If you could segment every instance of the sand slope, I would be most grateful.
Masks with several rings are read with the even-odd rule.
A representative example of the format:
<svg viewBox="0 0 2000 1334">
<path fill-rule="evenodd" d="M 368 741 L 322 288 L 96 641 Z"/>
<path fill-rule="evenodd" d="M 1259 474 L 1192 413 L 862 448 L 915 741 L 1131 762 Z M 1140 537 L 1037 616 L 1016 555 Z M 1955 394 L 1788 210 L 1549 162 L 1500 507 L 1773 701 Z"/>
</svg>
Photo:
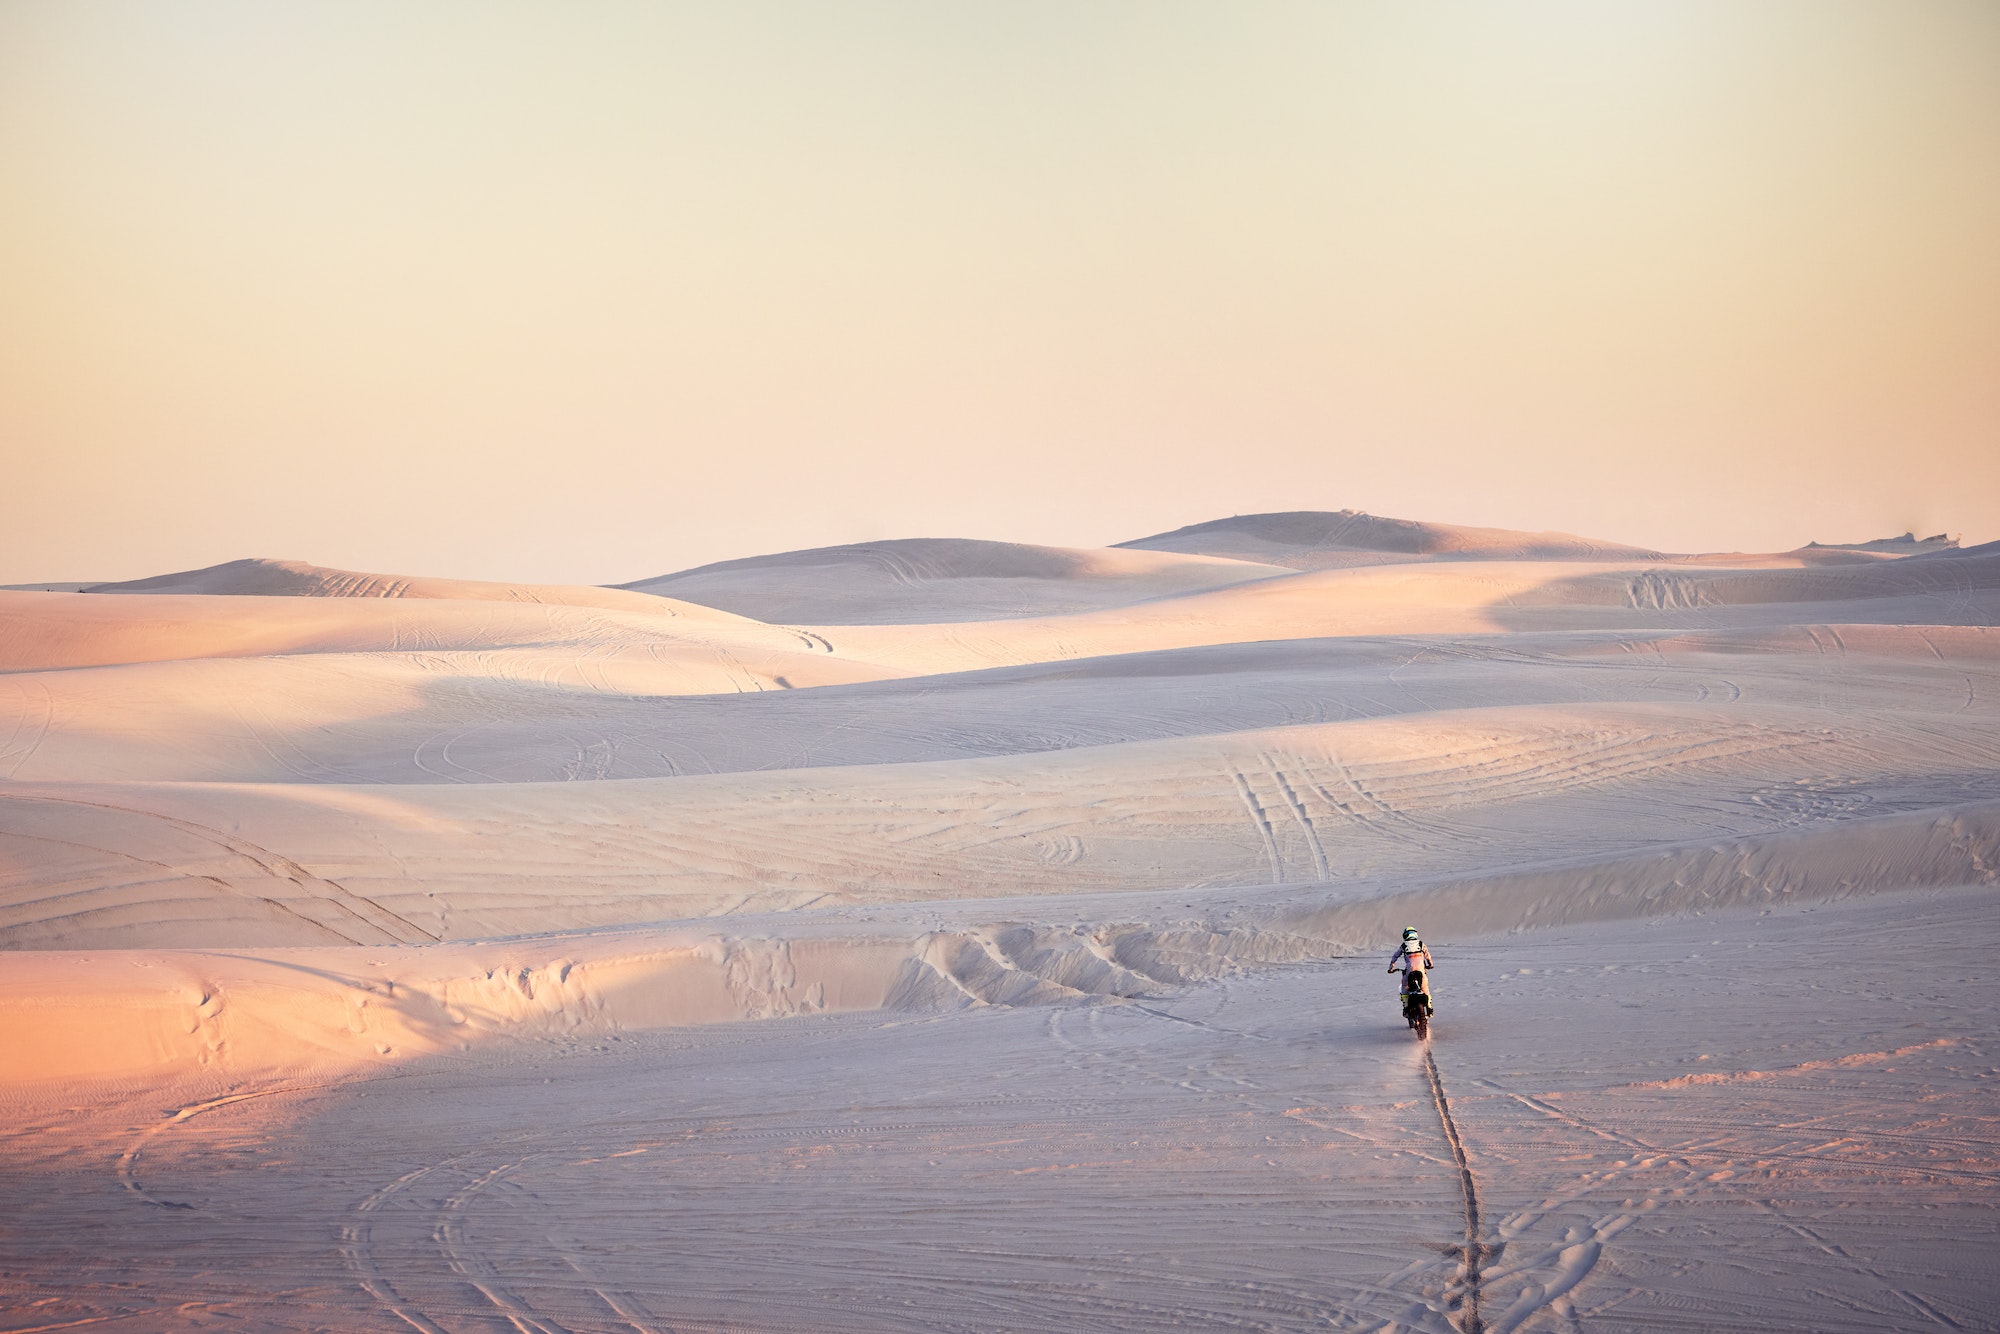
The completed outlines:
<svg viewBox="0 0 2000 1334">
<path fill-rule="evenodd" d="M 293 561 L 248 557 L 205 568 L 127 581 L 84 585 L 78 591 L 101 594 L 199 594 L 204 595 L 436 599 L 516 602 L 645 610 L 643 604 L 612 589 L 558 585 L 537 585 L 377 574 L 337 569 Z"/>
<path fill-rule="evenodd" d="M 1675 558 L 1557 535 L 1501 534 L 1343 515 L 1252 515 L 1101 552 L 964 542 L 882 543 L 727 563 L 614 590 L 468 584 L 250 561 L 88 593 L 0 592 L 0 1172 L 19 1207 L 0 1228 L 0 1304 L 38 1328 L 990 1329 L 1207 1327 L 1567 1331 L 1580 1326 L 1852 1330 L 1984 1327 L 2000 1150 L 1987 1114 L 2000 852 L 2000 548 L 1928 545 Z M 1440 949 L 1438 1032 L 1427 1057 L 1396 1024 L 1376 954 L 1412 920 Z"/>
<path fill-rule="evenodd" d="M 1842 626 L 1759 630 L 1287 639 L 1127 653 L 926 676 L 896 675 L 800 692 L 771 689 L 773 674 L 725 676 L 728 693 L 673 694 L 686 675 L 665 647 L 577 659 L 553 649 L 423 653 L 299 653 L 0 674 L 0 691 L 18 728 L 0 751 L 0 773 L 21 780 L 421 783 L 540 782 L 653 777 L 972 758 L 1455 709 L 1539 704 L 1696 701 L 1813 707 L 1826 698 L 1826 672 L 1801 672 L 1796 655 L 1830 653 L 1848 703 L 1883 709 L 1957 712 L 1991 690 L 2000 634 L 1986 627 Z M 850 661 L 830 656 L 793 663 L 787 681 L 837 680 Z"/>
<path fill-rule="evenodd" d="M 469 978 L 432 1011 L 398 1006 L 395 950 L 355 951 L 347 998 L 281 1034 L 258 1028 L 257 983 L 277 989 L 294 962 L 131 956 L 123 970 L 187 1016 L 216 1060 L 231 1044 L 282 1041 L 322 1062 L 282 1079 L 129 1086 L 15 1113 L 5 1165 L 12 1203 L 0 1295 L 37 1324 L 143 1328 L 877 1331 L 1220 1328 L 1559 1331 L 1588 1328 L 1874 1331 L 1984 1328 L 1990 1321 L 1991 1202 L 2000 1156 L 1989 1113 L 1995 898 L 1962 890 L 1452 940 L 1441 952 L 1438 1034 L 1427 1053 L 1393 1028 L 1379 963 L 1369 958 L 1257 971 L 1187 988 L 1127 971 L 1129 998 L 1022 995 L 936 1018 L 906 1009 L 644 1032 L 642 996 L 700 1018 L 737 996 L 767 998 L 767 1017 L 880 998 L 791 987 L 829 952 L 680 947 L 715 980 L 667 985 L 612 966 L 589 984 L 498 969 Z M 510 1046 L 476 1042 L 531 989 L 543 1005 Z M 319 1038 L 383 1052 L 373 1078 L 341 1077 Z M 394 1065 L 406 1034 L 450 1046 L 453 1055 Z M 627 1007 L 633 1027 L 593 1027 L 592 998 Z M 997 932 L 987 947 L 1026 958 L 1034 946 Z M 1870 980 L 1856 986 L 1854 941 L 1869 942 Z M 569 977 L 606 963 L 584 942 Z"/>
<path fill-rule="evenodd" d="M 2000 749 L 1994 710 L 2000 555 L 1978 550 L 1832 567 L 1670 569 L 1591 562 L 1455 562 L 1300 573 L 1101 610 L 973 623 L 789 628 L 641 594 L 636 609 L 400 597 L 0 594 L 0 868 L 0 941 L 18 947 L 360 943 L 594 928 L 723 912 L 1310 882 L 1375 887 L 1415 875 L 1492 874 L 1552 857 L 1592 859 L 1990 797 Z"/>
<path fill-rule="evenodd" d="M 1579 631 L 1756 628 L 1820 624 L 1989 625 L 2000 619 L 2000 556 L 1969 552 L 1961 556 L 1824 568 L 1668 568 L 1587 562 L 1483 561 L 1326 570 L 1126 608 L 942 628 L 887 626 L 819 627 L 834 651 L 925 673 L 1206 644 L 1331 636 L 1483 635 Z"/>
<path fill-rule="evenodd" d="M 1985 796 L 2000 759 L 2000 728 L 1974 728 L 1939 710 L 1842 724 L 1818 710 L 1651 705 L 1490 708 L 980 759 L 615 782 L 407 786 L 12 785 L 0 831 L 15 876 L 62 868 L 0 917 L 0 930 L 15 945 L 129 946 L 161 940 L 168 921 L 195 920 L 235 944 L 369 943 L 383 938 L 374 911 L 414 925 L 395 939 L 514 935 L 763 908 L 1334 881 L 1370 886 L 1414 873 L 1490 871 L 1546 861 L 1552 847 L 1589 858 L 1787 828 L 1845 814 L 1950 807 Z M 365 929 L 322 910 L 369 904 Z"/>
<path fill-rule="evenodd" d="M 799 551 L 723 562 L 620 586 L 697 603 L 777 623 L 854 624 L 936 623 L 1053 614 L 1121 605 L 1288 574 L 1284 566 L 1203 555 L 1177 555 L 1110 548 L 1079 549 L 960 539 L 905 539 Z"/>
<path fill-rule="evenodd" d="M 1400 563 L 1423 558 L 1533 560 L 1665 559 L 1659 552 L 1555 532 L 1534 533 L 1378 517 L 1357 511 L 1344 510 L 1335 512 L 1303 511 L 1248 515 L 1210 521 L 1118 544 L 1123 548 L 1206 555 L 1267 562 L 1296 569 L 1311 570 L 1376 563 Z"/>
<path fill-rule="evenodd" d="M 897 675 L 900 669 L 842 662 L 821 638 L 702 608 L 655 598 L 617 609 L 489 601 L 424 601 L 246 596 L 225 598 L 185 595 L 115 598 L 60 593 L 0 592 L 0 674 L 165 662 L 358 654 L 444 665 L 461 658 L 539 681 L 630 667 L 668 672 L 666 689 L 701 693 L 788 687 L 776 679 L 789 668 L 805 674 L 799 685 Z"/>
</svg>

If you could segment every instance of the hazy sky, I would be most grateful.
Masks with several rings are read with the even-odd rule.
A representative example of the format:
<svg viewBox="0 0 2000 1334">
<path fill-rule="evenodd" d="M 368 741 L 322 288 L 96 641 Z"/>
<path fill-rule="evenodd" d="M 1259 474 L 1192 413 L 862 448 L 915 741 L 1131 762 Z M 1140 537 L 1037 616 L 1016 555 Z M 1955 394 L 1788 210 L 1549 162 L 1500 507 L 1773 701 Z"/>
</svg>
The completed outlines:
<svg viewBox="0 0 2000 1334">
<path fill-rule="evenodd" d="M 1241 511 L 1350 507 L 1403 517 L 1571 531 L 1674 549 L 1765 549 L 1915 530 L 2000 538 L 2000 6 L 1985 0 L 1452 3 L 892 2 L 544 3 L 0 0 L 0 580 L 122 578 L 261 554 L 372 570 L 563 581 L 623 581 L 734 555 L 891 536 L 963 535 L 1089 546 Z"/>
</svg>

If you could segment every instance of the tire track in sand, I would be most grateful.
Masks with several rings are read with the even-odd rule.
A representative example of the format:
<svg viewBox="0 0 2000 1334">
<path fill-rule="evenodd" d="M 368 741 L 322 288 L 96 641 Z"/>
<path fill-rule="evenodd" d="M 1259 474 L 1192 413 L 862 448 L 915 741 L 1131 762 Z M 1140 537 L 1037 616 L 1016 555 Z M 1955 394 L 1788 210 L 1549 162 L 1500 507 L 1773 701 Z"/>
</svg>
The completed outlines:
<svg viewBox="0 0 2000 1334">
<path fill-rule="evenodd" d="M 1244 773 L 1232 767 L 1230 771 L 1241 799 L 1246 807 L 1259 834 L 1271 872 L 1271 883 L 1276 885 L 1285 883 L 1283 867 L 1276 841 L 1275 833 L 1268 815 Z"/>
<path fill-rule="evenodd" d="M 123 1188 L 147 1204 L 176 1210 L 194 1210 L 200 1206 L 185 1202 L 163 1199 L 146 1189 L 138 1175 L 139 1160 L 155 1138 L 199 1115 L 223 1107 L 255 1099 L 291 1093 L 310 1091 L 331 1086 L 330 1084 L 286 1085 L 229 1094 L 169 1111 L 164 1119 L 144 1128 L 119 1156 L 115 1173 Z"/>
<path fill-rule="evenodd" d="M 1480 1307 L 1482 1272 L 1487 1261 L 1498 1258 L 1506 1243 L 1488 1244 L 1482 1241 L 1476 1181 L 1444 1089 L 1433 1051 L 1426 1041 L 1423 1061 L 1426 1078 L 1445 1138 L 1459 1172 L 1464 1208 L 1465 1230 L 1463 1243 L 1446 1251 L 1456 1253 L 1460 1261 L 1459 1292 L 1450 1304 L 1460 1311 L 1454 1322 L 1462 1334 L 1481 1334 L 1485 1327 Z"/>
<path fill-rule="evenodd" d="M 393 944 L 436 943 L 442 938 L 368 897 L 349 890 L 273 850 L 211 826 L 150 809 L 37 791 L 9 791 L 4 796 L 12 801 L 93 809 L 163 823 L 247 861 L 269 878 L 291 882 L 305 893 L 290 904 L 262 895 L 254 896 L 356 944 L 389 943 Z M 309 904 L 342 915 L 339 919 L 349 930 L 308 914 L 302 909 Z M 351 933 L 351 922 L 386 937 L 386 941 L 357 940 Z M 240 892 L 248 892 L 218 878 L 172 868 L 191 879 L 201 879 Z"/>
<path fill-rule="evenodd" d="M 1322 882 L 1332 879 L 1328 856 L 1310 814 L 1289 780 L 1279 759 L 1270 752 L 1265 752 L 1260 757 L 1268 768 L 1284 801 L 1302 829 L 1307 846 L 1313 860 L 1317 879 Z"/>
<path fill-rule="evenodd" d="M 1874 1280 L 1883 1292 L 1913 1308 L 1922 1319 L 1938 1321 L 1952 1328 L 1961 1328 L 1917 1293 L 1899 1285 L 1872 1264 L 1793 1216 L 1773 1199 L 1746 1189 L 1724 1176 L 1719 1178 L 1694 1160 L 1707 1156 L 1733 1164 L 1737 1159 L 1699 1147 L 1664 1147 L 1632 1133 L 1607 1127 L 1597 1120 L 1555 1106 L 1545 1098 L 1509 1090 L 1491 1080 L 1481 1081 L 1498 1093 L 1543 1116 L 1631 1150 L 1635 1150 L 1685 1173 L 1689 1181 L 1698 1179 L 1744 1201 L 1772 1219 L 1775 1224 L 1841 1264 Z M 1911 1048 L 1878 1055 L 1891 1057 Z M 1865 1053 L 1859 1059 L 1876 1058 L 1877 1053 Z M 1829 1062 L 1838 1065 L 1855 1057 Z"/>
</svg>

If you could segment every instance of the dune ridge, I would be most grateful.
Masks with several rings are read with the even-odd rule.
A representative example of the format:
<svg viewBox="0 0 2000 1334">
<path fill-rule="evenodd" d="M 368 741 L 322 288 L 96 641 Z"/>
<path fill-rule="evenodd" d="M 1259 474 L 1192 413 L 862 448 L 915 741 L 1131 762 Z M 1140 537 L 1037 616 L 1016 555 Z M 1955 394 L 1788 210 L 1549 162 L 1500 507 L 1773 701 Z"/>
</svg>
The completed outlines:
<svg viewBox="0 0 2000 1334">
<path fill-rule="evenodd" d="M 1544 560 L 1668 559 L 1660 552 L 1556 532 L 1527 532 L 1379 517 L 1355 510 L 1274 512 L 1213 520 L 1117 544 L 1123 548 L 1180 552 L 1268 562 L 1304 571 L 1413 558 Z"/>
<path fill-rule="evenodd" d="M 188 594 L 212 596 L 267 596 L 347 598 L 403 598 L 519 602 L 563 606 L 602 607 L 615 610 L 645 610 L 644 604 L 613 589 L 582 586 L 529 584 L 381 574 L 345 570 L 296 561 L 265 558 L 243 558 L 207 567 L 132 580 L 84 585 L 76 591 L 98 594 Z"/>
<path fill-rule="evenodd" d="M 879 1009 L 910 1012 L 1058 1004 L 1096 997 L 1135 998 L 1264 966 L 1342 958 L 1382 948 L 1404 921 L 1420 915 L 1437 935 L 1547 928 L 1753 906 L 1830 902 L 1883 891 L 2000 884 L 2000 803 L 1986 802 L 1870 818 L 1839 826 L 1678 845 L 1510 871 L 1385 881 L 1349 895 L 1322 884 L 1233 894 L 1200 916 L 1175 915 L 1173 898 L 1072 900 L 1080 915 L 1049 921 L 1031 903 L 1002 901 L 886 921 L 845 914 L 804 922 L 795 914 L 730 919 L 741 926 L 679 924 L 420 946 L 389 940 L 350 949 L 136 950 L 125 962 L 151 973 L 142 986 L 112 985 L 69 950 L 20 953 L 1 988 L 21 1022 L 13 1061 L 0 1064 L 0 1083 L 140 1078 L 209 1067 L 262 1078 L 397 1061 L 492 1042 L 586 1037 L 685 1025 Z"/>
<path fill-rule="evenodd" d="M 1122 605 L 1283 575 L 1285 567 L 1210 556 L 1127 551 L 1116 548 L 1065 548 L 962 539 L 897 539 L 729 560 L 618 586 L 694 602 L 769 621 L 823 624 L 894 624 L 963 621 L 1058 613 Z"/>
</svg>

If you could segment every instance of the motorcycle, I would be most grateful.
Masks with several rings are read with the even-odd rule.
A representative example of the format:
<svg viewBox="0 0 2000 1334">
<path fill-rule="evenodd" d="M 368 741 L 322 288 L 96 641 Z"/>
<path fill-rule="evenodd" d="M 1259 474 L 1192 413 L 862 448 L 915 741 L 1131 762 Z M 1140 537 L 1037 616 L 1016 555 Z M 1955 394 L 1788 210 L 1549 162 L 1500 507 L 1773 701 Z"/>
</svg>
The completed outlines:
<svg viewBox="0 0 2000 1334">
<path fill-rule="evenodd" d="M 1432 1002 L 1423 971 L 1413 969 L 1406 973 L 1400 998 L 1404 1018 L 1420 1040 L 1428 1040 L 1428 1025 L 1432 1012 Z"/>
</svg>

